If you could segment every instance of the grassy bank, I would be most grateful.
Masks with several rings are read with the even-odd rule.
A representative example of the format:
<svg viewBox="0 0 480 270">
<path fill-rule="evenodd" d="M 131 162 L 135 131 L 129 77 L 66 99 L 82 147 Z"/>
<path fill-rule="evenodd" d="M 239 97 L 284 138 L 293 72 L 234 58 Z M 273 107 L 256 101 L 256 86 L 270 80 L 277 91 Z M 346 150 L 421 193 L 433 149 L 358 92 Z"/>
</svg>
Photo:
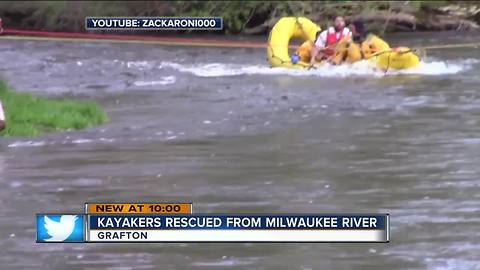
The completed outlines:
<svg viewBox="0 0 480 270">
<path fill-rule="evenodd" d="M 7 127 L 4 131 L 0 132 L 0 136 L 36 136 L 49 132 L 71 130 L 76 130 L 104 123 L 108 121 L 108 116 L 96 103 L 92 102 L 71 100 L 69 99 L 51 99 L 42 97 L 38 97 L 28 93 L 18 93 L 9 88 L 4 81 L 0 81 L 0 99 L 3 104 L 6 116 Z"/>
</svg>

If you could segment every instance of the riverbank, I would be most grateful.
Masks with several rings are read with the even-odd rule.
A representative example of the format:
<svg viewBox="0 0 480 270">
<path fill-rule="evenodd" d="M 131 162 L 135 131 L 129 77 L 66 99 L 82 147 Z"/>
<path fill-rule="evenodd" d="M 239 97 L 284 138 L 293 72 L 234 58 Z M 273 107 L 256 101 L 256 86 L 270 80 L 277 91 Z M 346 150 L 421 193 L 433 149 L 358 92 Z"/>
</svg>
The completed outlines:
<svg viewBox="0 0 480 270">
<path fill-rule="evenodd" d="M 6 129 L 0 133 L 0 136 L 37 136 L 45 133 L 57 131 L 76 130 L 83 129 L 92 126 L 102 124 L 108 121 L 108 116 L 95 102 L 85 101 L 79 101 L 68 99 L 51 99 L 37 96 L 27 93 L 18 93 L 9 88 L 5 81 L 0 81 L 0 99 L 4 106 L 6 117 Z"/>
<path fill-rule="evenodd" d="M 322 2 L 302 1 L 162 1 L 99 1 L 92 2 L 84 1 L 17 1 L 0 3 L 0 16 L 4 22 L 4 27 L 17 29 L 74 32 L 85 32 L 84 19 L 89 16 L 219 16 L 224 18 L 224 30 L 215 33 L 238 34 L 267 34 L 279 18 L 286 16 L 305 16 L 311 19 L 323 27 L 331 23 L 335 16 L 341 15 L 350 20 L 360 19 L 366 22 L 369 31 L 378 32 L 464 30 L 480 30 L 480 6 L 477 2 L 457 1 L 337 1 Z M 174 32 L 170 32 L 157 32 L 163 36 Z M 124 31 L 123 34 L 131 34 L 131 31 Z M 151 31 L 143 33 L 151 34 Z"/>
</svg>

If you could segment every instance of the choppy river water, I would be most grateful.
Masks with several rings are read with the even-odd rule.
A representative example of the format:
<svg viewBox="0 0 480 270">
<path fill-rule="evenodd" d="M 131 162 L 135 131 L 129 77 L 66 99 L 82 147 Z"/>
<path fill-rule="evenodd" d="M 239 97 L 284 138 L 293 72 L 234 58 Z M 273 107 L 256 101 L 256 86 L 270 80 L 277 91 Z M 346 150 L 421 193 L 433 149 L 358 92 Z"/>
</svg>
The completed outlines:
<svg viewBox="0 0 480 270">
<path fill-rule="evenodd" d="M 346 67 L 326 67 L 308 71 L 270 69 L 265 61 L 265 50 L 174 47 L 127 44 L 101 44 L 0 40 L 0 73 L 15 89 L 47 95 L 94 99 L 102 104 L 111 117 L 111 123 L 82 131 L 51 134 L 36 138 L 0 138 L 0 264 L 2 269 L 388 269 L 480 269 L 480 50 L 472 48 L 431 51 L 422 67 L 404 73 L 390 72 L 386 75 L 363 64 Z M 261 213 L 344 212 L 387 212 L 391 214 L 391 242 L 387 244 L 82 244 L 48 245 L 34 243 L 35 234 L 34 217 L 37 212 L 80 212 L 85 201 L 133 200 L 146 201 L 179 197 L 193 199 L 196 212 L 257 212 Z M 480 41 L 479 34 L 401 34 L 390 37 L 393 43 L 413 46 L 443 43 Z"/>
</svg>

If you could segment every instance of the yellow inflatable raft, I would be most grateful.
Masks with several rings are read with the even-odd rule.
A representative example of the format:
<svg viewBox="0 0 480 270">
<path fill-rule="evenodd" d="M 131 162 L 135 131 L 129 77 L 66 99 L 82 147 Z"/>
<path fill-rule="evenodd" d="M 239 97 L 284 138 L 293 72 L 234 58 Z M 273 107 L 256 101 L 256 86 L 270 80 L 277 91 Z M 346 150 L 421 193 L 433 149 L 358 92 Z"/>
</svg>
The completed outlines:
<svg viewBox="0 0 480 270">
<path fill-rule="evenodd" d="M 284 17 L 279 20 L 272 29 L 269 36 L 268 43 L 267 53 L 269 64 L 274 67 L 304 68 L 309 66 L 309 62 L 298 61 L 297 63 L 292 62 L 292 60 L 289 54 L 289 44 L 291 39 L 300 39 L 313 45 L 316 38 L 317 33 L 320 32 L 321 28 L 310 20 L 304 17 Z"/>
<path fill-rule="evenodd" d="M 365 59 L 375 62 L 376 66 L 382 70 L 395 69 L 399 70 L 402 69 L 406 69 L 415 67 L 419 65 L 420 60 L 417 54 L 413 52 L 410 48 L 404 47 L 391 48 L 387 43 L 378 37 L 374 35 L 369 35 L 365 41 L 363 42 L 361 47 Z"/>
<path fill-rule="evenodd" d="M 398 70 L 411 68 L 415 67 L 419 65 L 420 61 L 419 57 L 409 48 L 405 47 L 399 47 L 386 51 L 380 52 L 377 56 L 373 56 L 371 59 L 376 62 L 377 67 L 383 70 L 394 69 Z"/>
<path fill-rule="evenodd" d="M 306 68 L 310 66 L 310 53 L 317 35 L 320 31 L 320 27 L 308 19 L 303 17 L 284 17 L 278 21 L 270 33 L 267 52 L 269 64 L 273 67 Z M 392 48 L 382 39 L 374 35 L 369 35 L 365 41 L 360 44 L 352 42 L 350 38 L 346 38 L 339 42 L 335 47 L 335 54 L 331 61 L 335 64 L 349 63 L 350 64 L 362 60 L 368 60 L 372 62 L 379 68 L 383 70 L 394 69 L 405 69 L 417 66 L 420 62 L 419 58 L 413 51 L 406 47 Z M 298 38 L 304 40 L 303 44 L 296 50 L 296 58 L 294 62 L 288 51 L 289 47 L 289 43 L 292 38 Z"/>
</svg>

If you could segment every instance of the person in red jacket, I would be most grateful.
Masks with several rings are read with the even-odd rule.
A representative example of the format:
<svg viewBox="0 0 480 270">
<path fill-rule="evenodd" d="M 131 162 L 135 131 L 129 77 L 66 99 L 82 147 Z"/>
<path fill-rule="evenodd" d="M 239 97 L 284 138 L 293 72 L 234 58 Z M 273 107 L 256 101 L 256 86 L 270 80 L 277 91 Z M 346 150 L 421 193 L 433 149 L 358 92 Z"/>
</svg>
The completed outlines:
<svg viewBox="0 0 480 270">
<path fill-rule="evenodd" d="M 331 26 L 326 30 L 321 32 L 318 36 L 312 49 L 311 54 L 311 59 L 310 63 L 313 65 L 317 60 L 327 59 L 333 56 L 335 52 L 334 49 L 335 44 L 344 38 L 352 35 L 351 31 L 346 26 L 344 18 L 338 15 L 335 19 L 335 26 Z M 316 58 L 319 57 L 319 59 Z"/>
<path fill-rule="evenodd" d="M 3 32 L 3 27 L 2 18 L 0 18 L 0 36 Z"/>
</svg>

